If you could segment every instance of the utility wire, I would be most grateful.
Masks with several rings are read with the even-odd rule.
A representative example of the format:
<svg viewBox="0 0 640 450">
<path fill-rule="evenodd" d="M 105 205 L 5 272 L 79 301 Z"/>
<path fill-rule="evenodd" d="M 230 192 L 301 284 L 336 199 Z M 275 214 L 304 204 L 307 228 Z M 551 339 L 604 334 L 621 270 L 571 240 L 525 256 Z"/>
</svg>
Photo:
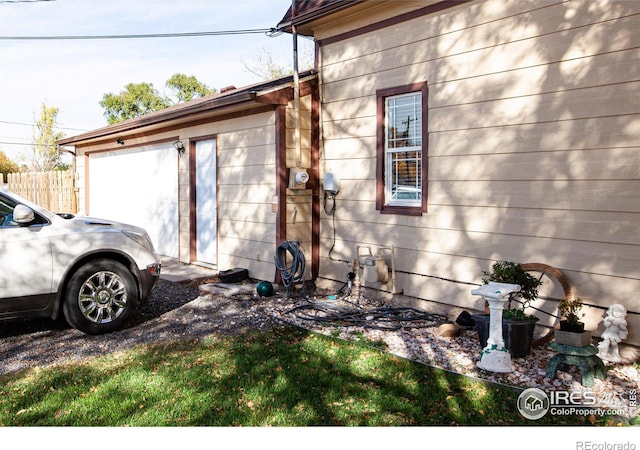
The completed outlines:
<svg viewBox="0 0 640 450">
<path fill-rule="evenodd" d="M 13 125 L 32 126 L 36 126 L 36 124 L 34 123 L 28 123 L 16 122 L 0 120 L 0 123 L 10 124 Z M 52 128 L 64 130 L 81 131 L 90 131 L 85 129 L 72 128 L 53 126 Z"/>
<path fill-rule="evenodd" d="M 57 1 L 55 0 L 0 0 L 0 3 L 33 3 L 44 2 Z"/>
<path fill-rule="evenodd" d="M 126 39 L 149 38 L 165 38 L 188 37 L 216 36 L 227 35 L 258 34 L 276 35 L 278 31 L 274 28 L 266 29 L 253 29 L 200 32 L 168 33 L 136 34 L 108 35 L 88 35 L 66 36 L 62 35 L 54 36 L 0 36 L 0 40 L 89 40 L 112 39 Z"/>
<path fill-rule="evenodd" d="M 34 147 L 32 146 L 41 147 L 52 147 L 55 145 L 47 144 L 27 143 L 8 142 L 0 141 L 0 144 L 5 145 L 16 145 L 27 146 Z"/>
</svg>

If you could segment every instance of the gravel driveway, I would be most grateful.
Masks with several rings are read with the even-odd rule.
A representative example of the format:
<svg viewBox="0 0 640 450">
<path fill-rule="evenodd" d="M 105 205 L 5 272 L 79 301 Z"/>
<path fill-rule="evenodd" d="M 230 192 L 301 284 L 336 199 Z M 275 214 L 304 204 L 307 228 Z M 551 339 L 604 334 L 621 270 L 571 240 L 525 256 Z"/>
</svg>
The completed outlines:
<svg viewBox="0 0 640 450">
<path fill-rule="evenodd" d="M 213 334 L 225 335 L 242 332 L 249 329 L 260 329 L 280 323 L 271 315 L 263 311 L 274 299 L 257 299 L 250 296 L 245 300 L 234 296 L 233 300 L 223 296 L 200 295 L 198 287 L 207 280 L 178 283 L 159 280 L 147 303 L 141 307 L 123 329 L 106 335 L 92 336 L 84 334 L 59 321 L 42 320 L 0 322 L 0 375 L 31 367 L 44 366 L 81 360 L 89 357 L 111 353 L 137 345 L 179 339 L 200 338 Z"/>
</svg>

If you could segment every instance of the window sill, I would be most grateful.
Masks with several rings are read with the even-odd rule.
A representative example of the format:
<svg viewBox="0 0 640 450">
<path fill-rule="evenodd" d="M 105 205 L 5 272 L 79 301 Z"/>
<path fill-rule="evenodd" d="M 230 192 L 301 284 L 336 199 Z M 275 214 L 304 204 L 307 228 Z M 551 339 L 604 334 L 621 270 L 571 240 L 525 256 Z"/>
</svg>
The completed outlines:
<svg viewBox="0 0 640 450">
<path fill-rule="evenodd" d="M 384 205 L 379 210 L 381 214 L 393 214 L 400 215 L 417 216 L 421 216 L 424 211 L 422 207 L 397 206 Z"/>
</svg>

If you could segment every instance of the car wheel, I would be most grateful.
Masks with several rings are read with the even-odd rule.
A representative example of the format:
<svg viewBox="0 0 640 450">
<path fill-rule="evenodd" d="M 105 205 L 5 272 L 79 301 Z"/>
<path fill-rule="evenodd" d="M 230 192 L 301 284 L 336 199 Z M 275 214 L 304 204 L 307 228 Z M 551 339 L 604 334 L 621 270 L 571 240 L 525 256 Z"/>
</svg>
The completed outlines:
<svg viewBox="0 0 640 450">
<path fill-rule="evenodd" d="M 133 276 L 125 266 L 115 261 L 106 259 L 100 259 L 88 263 L 81 267 L 72 275 L 64 295 L 63 311 L 66 319 L 71 326 L 88 334 L 100 334 L 113 331 L 120 327 L 127 318 L 132 314 L 138 303 L 137 285 Z"/>
</svg>

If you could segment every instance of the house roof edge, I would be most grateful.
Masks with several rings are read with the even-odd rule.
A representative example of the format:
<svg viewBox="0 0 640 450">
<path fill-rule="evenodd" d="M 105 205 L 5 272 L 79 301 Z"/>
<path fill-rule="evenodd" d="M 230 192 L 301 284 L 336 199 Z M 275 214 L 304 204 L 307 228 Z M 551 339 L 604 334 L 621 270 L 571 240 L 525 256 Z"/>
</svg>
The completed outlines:
<svg viewBox="0 0 640 450">
<path fill-rule="evenodd" d="M 285 15 L 280 21 L 276 28 L 281 31 L 288 32 L 292 32 L 292 25 L 299 26 L 346 8 L 365 2 L 367 0 L 317 0 L 314 4 L 308 5 L 302 5 L 301 10 L 294 15 L 292 13 L 292 7 L 290 6 Z"/>
<path fill-rule="evenodd" d="M 125 132 L 182 118 L 187 116 L 245 103 L 255 103 L 257 107 L 264 104 L 258 100 L 263 92 L 269 93 L 274 90 L 286 88 L 293 83 L 293 75 L 247 86 L 222 94 L 215 94 L 178 105 L 167 108 L 90 131 L 79 135 L 63 138 L 56 141 L 57 146 L 72 145 L 79 142 Z M 312 69 L 299 74 L 301 82 L 315 78 L 317 74 Z"/>
</svg>

